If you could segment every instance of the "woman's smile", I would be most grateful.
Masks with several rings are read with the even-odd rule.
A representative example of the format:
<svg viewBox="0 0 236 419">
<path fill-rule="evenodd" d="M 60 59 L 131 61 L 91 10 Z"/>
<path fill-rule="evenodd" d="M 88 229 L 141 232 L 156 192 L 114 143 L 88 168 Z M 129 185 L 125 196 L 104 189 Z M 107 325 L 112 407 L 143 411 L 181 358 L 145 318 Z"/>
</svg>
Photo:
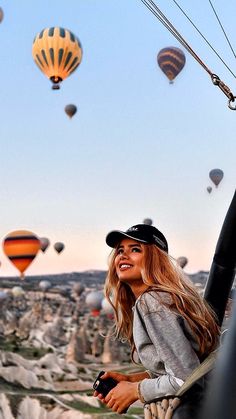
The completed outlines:
<svg viewBox="0 0 236 419">
<path fill-rule="evenodd" d="M 119 266 L 119 269 L 123 271 L 124 270 L 125 270 L 130 268 L 134 265 L 128 264 L 121 263 Z"/>
</svg>

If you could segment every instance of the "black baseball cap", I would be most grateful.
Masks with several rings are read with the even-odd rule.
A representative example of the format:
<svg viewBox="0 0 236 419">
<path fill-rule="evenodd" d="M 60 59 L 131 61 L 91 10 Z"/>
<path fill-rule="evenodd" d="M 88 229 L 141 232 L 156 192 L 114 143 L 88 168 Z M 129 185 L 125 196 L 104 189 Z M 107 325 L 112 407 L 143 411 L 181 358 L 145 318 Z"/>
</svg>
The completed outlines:
<svg viewBox="0 0 236 419">
<path fill-rule="evenodd" d="M 106 242 L 109 247 L 115 248 L 120 242 L 124 237 L 127 237 L 146 244 L 155 244 L 159 248 L 164 251 L 168 253 L 168 244 L 166 239 L 164 235 L 155 227 L 151 225 L 143 224 L 138 224 L 131 227 L 127 230 L 125 232 L 117 230 L 111 231 L 106 237 Z"/>
</svg>

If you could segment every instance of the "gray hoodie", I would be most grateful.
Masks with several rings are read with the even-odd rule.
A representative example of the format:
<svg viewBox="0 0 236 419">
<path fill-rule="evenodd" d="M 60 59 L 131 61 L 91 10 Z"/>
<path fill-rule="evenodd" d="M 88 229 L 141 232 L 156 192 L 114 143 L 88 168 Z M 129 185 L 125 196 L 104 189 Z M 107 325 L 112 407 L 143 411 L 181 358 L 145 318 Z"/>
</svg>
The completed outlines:
<svg viewBox="0 0 236 419">
<path fill-rule="evenodd" d="M 137 299 L 133 310 L 134 316 L 133 333 L 136 350 L 141 363 L 148 372 L 150 377 L 142 381 L 140 387 L 141 393 L 145 401 L 149 401 L 155 398 L 173 394 L 177 391 L 191 372 L 198 366 L 200 362 L 196 352 L 198 348 L 196 342 L 189 326 L 182 316 L 163 305 L 160 301 L 170 302 L 170 297 L 167 293 L 151 291 L 143 294 Z"/>
</svg>

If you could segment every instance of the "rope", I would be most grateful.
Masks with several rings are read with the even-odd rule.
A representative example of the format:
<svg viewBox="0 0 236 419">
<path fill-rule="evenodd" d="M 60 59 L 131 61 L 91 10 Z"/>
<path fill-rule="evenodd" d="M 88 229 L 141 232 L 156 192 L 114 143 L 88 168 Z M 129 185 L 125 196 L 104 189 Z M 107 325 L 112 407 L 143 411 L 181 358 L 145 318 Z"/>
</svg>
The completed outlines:
<svg viewBox="0 0 236 419">
<path fill-rule="evenodd" d="M 200 58 L 177 30 L 166 17 L 152 0 L 141 0 L 144 4 L 154 15 L 172 34 L 183 46 L 196 60 L 208 73 L 211 77 L 212 76 L 212 72 Z"/>
<path fill-rule="evenodd" d="M 226 39 L 231 50 L 235 58 L 236 58 L 236 55 L 227 35 L 220 20 L 212 3 L 211 0 L 209 0 L 209 2 L 215 15 L 222 30 Z"/>
<path fill-rule="evenodd" d="M 231 91 L 229 87 L 225 85 L 225 84 L 217 75 L 212 72 L 200 58 L 191 47 L 177 30 L 167 18 L 161 11 L 158 7 L 153 0 L 141 0 L 142 2 L 153 14 L 171 33 L 195 59 L 205 70 L 209 74 L 214 85 L 218 86 L 222 91 L 229 99 L 228 106 L 231 110 L 236 110 L 236 106 L 232 105 L 236 98 Z M 225 63 L 225 65 L 235 78 L 236 78 L 234 74 Z M 178 7 L 182 10 L 179 6 L 175 0 L 173 0 Z M 224 62 L 216 51 L 215 52 L 223 62 Z M 183 11 L 187 18 L 191 21 L 187 16 Z M 200 31 L 198 32 L 203 36 Z M 194 27 L 196 26 L 192 23 Z M 207 40 L 203 37 L 207 41 Z"/>
<path fill-rule="evenodd" d="M 236 76 L 230 68 L 226 63 L 215 49 L 210 43 L 207 39 L 197 27 L 194 23 L 184 11 L 177 2 L 176 0 L 172 0 L 182 13 L 188 20 L 200 35 L 215 54 L 221 61 L 228 70 L 233 76 L 235 79 L 236 77 Z M 221 26 L 224 33 L 225 33 L 226 39 L 229 41 L 225 32 L 222 26 Z M 236 57 L 234 53 L 234 50 L 233 53 L 235 57 Z M 217 18 L 218 20 L 218 16 L 216 14 Z M 230 42 L 229 45 L 231 46 Z M 221 25 L 221 23 L 219 24 Z M 210 3 L 210 0 L 209 1 Z M 232 47 L 231 48 L 232 50 Z"/>
</svg>

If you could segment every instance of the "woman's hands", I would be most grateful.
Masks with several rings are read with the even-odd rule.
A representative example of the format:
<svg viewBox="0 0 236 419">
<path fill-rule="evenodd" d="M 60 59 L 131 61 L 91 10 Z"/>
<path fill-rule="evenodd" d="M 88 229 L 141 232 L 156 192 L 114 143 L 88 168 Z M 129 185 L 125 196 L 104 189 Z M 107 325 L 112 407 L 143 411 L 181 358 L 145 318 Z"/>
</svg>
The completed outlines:
<svg viewBox="0 0 236 419">
<path fill-rule="evenodd" d="M 124 374 L 112 371 L 107 371 L 109 372 L 105 372 L 100 378 L 100 379 L 104 380 L 108 378 L 112 378 L 118 382 L 123 381 L 130 381 L 129 376 Z M 94 397 L 98 397 L 103 403 L 105 403 L 105 399 L 102 394 L 95 390 L 93 394 Z"/>
<path fill-rule="evenodd" d="M 118 372 L 108 371 L 101 376 L 101 379 L 106 379 L 110 377 L 116 380 L 118 383 L 107 395 L 104 399 L 103 394 L 101 394 L 96 391 L 94 392 L 94 396 L 97 397 L 110 408 L 115 412 L 119 413 L 125 413 L 129 407 L 134 402 L 139 399 L 138 391 L 137 386 L 138 388 L 138 381 L 133 381 L 137 374 L 131 375 L 126 375 Z"/>
</svg>

